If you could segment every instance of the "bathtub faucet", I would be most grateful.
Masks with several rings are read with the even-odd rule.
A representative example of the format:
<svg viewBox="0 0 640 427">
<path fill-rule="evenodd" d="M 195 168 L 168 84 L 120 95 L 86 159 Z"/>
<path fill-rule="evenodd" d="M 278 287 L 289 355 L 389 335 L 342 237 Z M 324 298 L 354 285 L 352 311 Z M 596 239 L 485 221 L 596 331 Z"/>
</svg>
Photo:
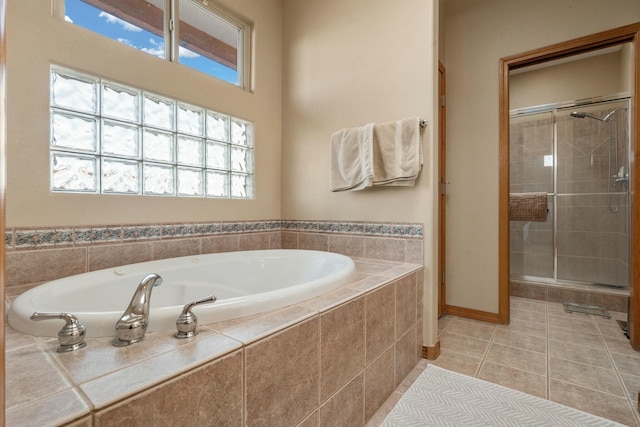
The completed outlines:
<svg viewBox="0 0 640 427">
<path fill-rule="evenodd" d="M 158 286 L 164 281 L 158 274 L 152 273 L 143 278 L 136 290 L 127 309 L 125 311 L 116 325 L 116 336 L 113 341 L 113 345 L 118 347 L 125 346 L 141 341 L 144 337 L 148 325 L 148 321 L 150 305 L 150 298 L 153 287 Z"/>
</svg>

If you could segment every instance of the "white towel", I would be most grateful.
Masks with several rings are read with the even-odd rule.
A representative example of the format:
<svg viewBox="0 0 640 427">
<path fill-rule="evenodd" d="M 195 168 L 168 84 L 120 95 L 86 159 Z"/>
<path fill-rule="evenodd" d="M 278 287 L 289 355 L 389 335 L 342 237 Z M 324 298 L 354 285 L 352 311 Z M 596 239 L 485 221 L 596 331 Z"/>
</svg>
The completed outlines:
<svg viewBox="0 0 640 427">
<path fill-rule="evenodd" d="M 422 145 L 420 135 L 420 120 L 418 116 L 405 119 L 387 122 L 374 125 L 373 134 L 373 166 L 374 172 L 373 185 L 388 186 L 413 186 L 423 163 Z"/>
<path fill-rule="evenodd" d="M 330 164 L 330 190 L 334 191 L 361 190 L 372 186 L 373 180 L 373 159 L 372 155 L 373 137 L 373 123 L 357 128 L 343 129 L 334 133 L 331 137 Z"/>
</svg>

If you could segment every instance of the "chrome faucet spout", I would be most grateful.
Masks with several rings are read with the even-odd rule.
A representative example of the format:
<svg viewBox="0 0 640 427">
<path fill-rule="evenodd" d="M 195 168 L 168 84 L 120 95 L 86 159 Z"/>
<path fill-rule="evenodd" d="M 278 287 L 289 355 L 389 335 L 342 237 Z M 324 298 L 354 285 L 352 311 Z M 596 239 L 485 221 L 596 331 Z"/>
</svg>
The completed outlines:
<svg viewBox="0 0 640 427">
<path fill-rule="evenodd" d="M 119 320 L 116 324 L 116 336 L 112 344 L 119 347 L 126 346 L 141 341 L 144 337 L 148 324 L 151 292 L 153 287 L 161 285 L 163 280 L 158 274 L 152 273 L 143 278 L 136 290 L 127 308 Z"/>
</svg>

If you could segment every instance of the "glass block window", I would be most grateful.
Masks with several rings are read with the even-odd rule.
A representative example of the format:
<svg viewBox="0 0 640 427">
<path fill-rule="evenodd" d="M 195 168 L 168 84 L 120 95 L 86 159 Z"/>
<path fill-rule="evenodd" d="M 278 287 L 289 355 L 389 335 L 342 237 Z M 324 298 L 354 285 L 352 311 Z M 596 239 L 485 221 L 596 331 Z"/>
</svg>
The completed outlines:
<svg viewBox="0 0 640 427">
<path fill-rule="evenodd" d="M 50 171 L 51 192 L 154 195 L 162 196 L 253 199 L 253 124 L 247 121 L 207 109 L 56 66 L 52 66 L 50 88 Z"/>
</svg>

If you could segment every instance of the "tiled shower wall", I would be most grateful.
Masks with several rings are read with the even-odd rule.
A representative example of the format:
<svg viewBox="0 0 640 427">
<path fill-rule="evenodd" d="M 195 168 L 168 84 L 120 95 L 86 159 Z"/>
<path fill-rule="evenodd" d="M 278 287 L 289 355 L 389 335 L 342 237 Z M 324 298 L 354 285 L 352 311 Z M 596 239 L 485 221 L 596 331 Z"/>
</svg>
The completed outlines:
<svg viewBox="0 0 640 427">
<path fill-rule="evenodd" d="M 73 227 L 50 229 L 8 229 L 5 236 L 6 248 L 6 271 L 7 295 L 12 296 L 22 292 L 34 284 L 76 274 L 133 263 L 183 256 L 243 250 L 294 248 L 330 251 L 352 256 L 423 264 L 423 224 L 405 224 L 322 221 L 294 221 L 266 220 L 262 221 L 154 225 Z"/>
<path fill-rule="evenodd" d="M 555 116 L 557 131 L 557 152 L 555 157 L 557 180 L 554 190 L 553 166 L 545 165 L 544 156 L 553 155 L 553 117 L 551 111 L 511 119 L 510 166 L 511 192 L 558 192 L 556 197 L 549 196 L 549 217 L 545 223 L 514 221 L 510 222 L 511 246 L 511 270 L 513 274 L 553 278 L 554 219 L 556 221 L 557 269 L 557 278 L 563 280 L 597 283 L 628 287 L 629 232 L 628 227 L 628 199 L 625 187 L 612 187 L 612 191 L 624 193 L 608 195 L 608 181 L 617 171 L 609 171 L 609 124 L 587 118 L 581 119 L 570 117 L 569 110 L 558 112 Z M 628 164 L 628 115 L 620 110 L 615 117 L 618 132 L 620 164 Z M 591 109 L 586 111 L 602 118 L 618 104 L 606 104 L 600 111 Z M 609 209 L 610 202 L 620 210 L 613 212 Z M 553 217 L 557 208 L 557 217 Z"/>
<path fill-rule="evenodd" d="M 552 153 L 552 119 L 550 113 L 543 113 L 520 118 L 512 119 L 510 129 L 510 191 L 514 193 L 537 192 L 553 193 L 553 168 L 544 165 L 544 156 Z M 549 215 L 546 222 L 534 222 L 510 221 L 510 265 L 512 274 L 546 277 L 553 277 L 553 197 L 548 197 Z"/>
</svg>

